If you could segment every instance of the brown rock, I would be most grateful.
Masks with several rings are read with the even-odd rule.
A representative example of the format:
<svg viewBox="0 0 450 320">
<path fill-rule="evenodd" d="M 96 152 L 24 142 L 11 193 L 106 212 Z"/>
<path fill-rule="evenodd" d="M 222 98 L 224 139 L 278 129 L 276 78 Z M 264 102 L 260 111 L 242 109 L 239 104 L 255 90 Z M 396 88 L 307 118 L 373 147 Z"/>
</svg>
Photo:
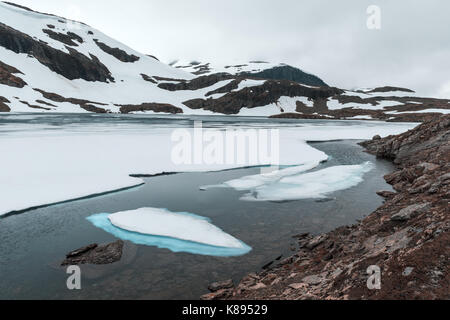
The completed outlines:
<svg viewBox="0 0 450 320">
<path fill-rule="evenodd" d="M 73 251 L 67 254 L 65 260 L 60 264 L 63 266 L 71 265 L 90 264 L 99 264 L 97 265 L 110 264 L 118 261 L 121 259 L 124 242 L 121 240 L 111 243 L 102 245 L 92 244 Z"/>
<path fill-rule="evenodd" d="M 221 282 L 215 282 L 209 285 L 208 288 L 211 292 L 215 292 L 224 289 L 229 289 L 234 287 L 233 280 L 229 279 L 231 280 L 219 281 Z"/>
<path fill-rule="evenodd" d="M 404 208 L 397 213 L 392 216 L 391 219 L 393 221 L 399 221 L 401 222 L 406 221 L 422 213 L 426 212 L 431 208 L 431 204 L 429 203 L 422 203 L 424 204 L 419 204 L 411 205 L 405 208 Z"/>
</svg>

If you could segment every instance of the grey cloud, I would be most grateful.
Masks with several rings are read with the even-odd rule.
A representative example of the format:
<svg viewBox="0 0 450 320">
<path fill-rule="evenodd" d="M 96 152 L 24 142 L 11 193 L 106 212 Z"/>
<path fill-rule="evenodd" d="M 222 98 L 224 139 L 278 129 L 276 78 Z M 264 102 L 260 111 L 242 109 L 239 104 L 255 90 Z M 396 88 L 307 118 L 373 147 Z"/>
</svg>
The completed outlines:
<svg viewBox="0 0 450 320">
<path fill-rule="evenodd" d="M 288 63 L 318 75 L 332 85 L 348 88 L 365 86 L 369 87 L 388 84 L 412 88 L 425 95 L 450 95 L 450 56 L 449 25 L 447 14 L 450 10 L 450 2 L 443 0 L 406 0 L 400 1 L 378 0 L 349 0 L 345 1 L 327 0 L 302 1 L 298 0 L 229 0 L 225 1 L 205 0 L 129 0 L 125 2 L 117 0 L 75 1 L 53 0 L 18 0 L 17 2 L 42 11 L 53 12 L 61 15 L 80 19 L 141 52 L 154 54 L 166 62 L 179 58 L 224 63 L 241 62 L 256 59 Z M 373 3 L 381 8 L 382 30 L 368 30 L 366 26 L 366 9 Z M 70 8 L 75 5 L 81 8 L 81 17 L 73 17 Z"/>
</svg>

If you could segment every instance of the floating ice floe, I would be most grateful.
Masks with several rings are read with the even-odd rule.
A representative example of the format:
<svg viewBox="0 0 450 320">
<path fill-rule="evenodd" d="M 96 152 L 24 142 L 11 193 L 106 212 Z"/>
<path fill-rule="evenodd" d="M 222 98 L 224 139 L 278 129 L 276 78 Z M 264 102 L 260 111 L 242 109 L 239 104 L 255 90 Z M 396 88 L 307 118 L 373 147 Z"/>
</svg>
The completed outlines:
<svg viewBox="0 0 450 320">
<path fill-rule="evenodd" d="M 284 169 L 278 170 L 272 172 L 254 175 L 247 176 L 237 179 L 227 181 L 220 185 L 216 185 L 204 186 L 200 187 L 201 190 L 206 190 L 211 188 L 224 187 L 229 187 L 239 191 L 250 190 L 264 185 L 273 183 L 287 176 L 291 176 L 297 174 L 308 171 L 316 167 L 320 164 L 320 161 L 312 161 L 301 165 L 289 167 Z"/>
<path fill-rule="evenodd" d="M 245 190 L 251 191 L 240 198 L 241 200 L 252 201 L 286 201 L 313 198 L 325 198 L 329 194 L 336 191 L 348 189 L 358 185 L 363 181 L 363 175 L 372 170 L 373 166 L 372 162 L 366 162 L 360 165 L 335 166 L 309 173 L 300 173 L 315 167 L 313 163 L 306 165 L 281 170 L 270 175 L 264 174 L 244 177 L 237 179 L 225 182 L 222 186 L 230 187 L 240 191 Z"/>
<path fill-rule="evenodd" d="M 211 223 L 209 219 L 204 217 L 189 213 L 178 213 L 172 212 L 166 209 L 150 208 L 139 208 L 141 209 L 120 212 L 112 214 L 104 213 L 93 215 L 87 218 L 91 223 L 121 239 L 130 241 L 137 244 L 155 246 L 168 249 L 174 252 L 186 252 L 196 254 L 216 256 L 236 256 L 243 255 L 251 251 L 251 247 L 241 241 L 226 233 Z"/>
</svg>

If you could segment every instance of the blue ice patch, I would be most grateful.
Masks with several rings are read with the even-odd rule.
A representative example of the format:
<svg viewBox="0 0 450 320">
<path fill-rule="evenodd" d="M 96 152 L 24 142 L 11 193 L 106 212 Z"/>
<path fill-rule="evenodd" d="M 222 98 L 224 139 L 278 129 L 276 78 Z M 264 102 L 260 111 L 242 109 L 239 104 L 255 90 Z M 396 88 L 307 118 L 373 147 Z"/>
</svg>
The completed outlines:
<svg viewBox="0 0 450 320">
<path fill-rule="evenodd" d="M 86 218 L 89 221 L 95 226 L 102 229 L 120 239 L 130 241 L 136 244 L 151 246 L 155 246 L 159 248 L 168 249 L 173 252 L 185 252 L 195 254 L 213 256 L 228 257 L 245 255 L 253 249 L 241 241 L 243 247 L 239 248 L 231 248 L 214 246 L 190 241 L 178 239 L 170 237 L 150 235 L 130 231 L 119 228 L 113 225 L 108 218 L 109 213 L 101 213 L 92 215 Z M 201 217 L 208 221 L 208 218 Z"/>
</svg>

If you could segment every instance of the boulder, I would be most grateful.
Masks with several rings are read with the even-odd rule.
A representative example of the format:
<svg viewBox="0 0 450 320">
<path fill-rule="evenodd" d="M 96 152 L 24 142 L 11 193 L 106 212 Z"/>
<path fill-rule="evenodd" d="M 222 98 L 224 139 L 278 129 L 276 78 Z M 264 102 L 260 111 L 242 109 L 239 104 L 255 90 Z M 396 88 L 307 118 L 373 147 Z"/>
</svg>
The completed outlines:
<svg viewBox="0 0 450 320">
<path fill-rule="evenodd" d="M 102 265 L 106 264 L 110 264 L 121 260 L 124 243 L 121 239 L 117 241 L 109 244 L 98 245 L 94 243 L 70 252 L 66 255 L 66 259 L 61 263 L 61 266 L 73 265 L 90 264 Z"/>
</svg>

